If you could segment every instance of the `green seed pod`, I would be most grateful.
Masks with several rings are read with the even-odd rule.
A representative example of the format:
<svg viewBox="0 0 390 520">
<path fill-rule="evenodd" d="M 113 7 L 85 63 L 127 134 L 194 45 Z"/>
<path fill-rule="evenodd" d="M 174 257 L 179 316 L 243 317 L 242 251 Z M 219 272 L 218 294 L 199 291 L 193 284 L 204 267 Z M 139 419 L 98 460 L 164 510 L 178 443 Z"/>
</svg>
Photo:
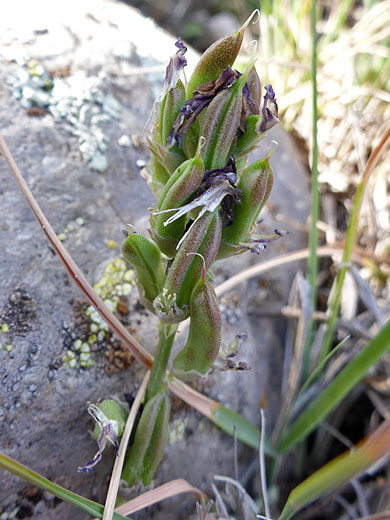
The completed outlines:
<svg viewBox="0 0 390 520">
<path fill-rule="evenodd" d="M 185 236 L 169 269 L 162 293 L 158 296 L 154 302 L 156 313 L 163 321 L 170 323 L 180 322 L 189 316 L 189 306 L 191 294 L 196 284 L 207 271 L 214 260 L 219 248 L 222 230 L 221 219 L 217 209 L 212 212 L 207 212 L 198 219 L 191 227 Z"/>
<path fill-rule="evenodd" d="M 157 212 L 179 208 L 188 202 L 190 198 L 200 186 L 205 171 L 202 159 L 198 153 L 195 157 L 186 161 L 181 165 L 177 169 L 168 180 L 160 197 L 156 208 Z M 185 216 L 165 226 L 166 220 L 173 214 L 169 212 L 156 214 L 151 217 L 151 222 L 152 228 L 150 231 L 152 237 L 155 241 L 162 252 L 167 256 L 171 258 L 175 256 L 176 252 L 176 247 L 184 233 L 186 222 Z"/>
<path fill-rule="evenodd" d="M 231 148 L 241 121 L 242 107 L 242 91 L 244 86 L 250 69 L 248 69 L 229 89 L 225 89 L 217 94 L 208 107 L 201 125 L 201 134 L 206 140 L 202 153 L 206 170 L 220 168 L 225 166 L 231 151 Z"/>
<path fill-rule="evenodd" d="M 159 126 L 161 134 L 160 135 L 160 142 L 163 146 L 167 146 L 167 139 L 174 122 L 178 116 L 181 108 L 185 102 L 185 88 L 181 80 L 178 80 L 176 87 L 172 88 L 167 92 L 160 109 Z"/>
<path fill-rule="evenodd" d="M 122 435 L 126 422 L 128 415 L 128 413 L 124 407 L 117 401 L 110 399 L 106 399 L 96 406 L 101 410 L 108 420 L 113 420 L 117 421 L 118 425 L 118 439 Z M 101 432 L 101 428 L 97 422 L 94 429 L 94 437 L 97 442 L 99 436 Z"/>
<path fill-rule="evenodd" d="M 200 280 L 195 287 L 191 295 L 190 308 L 190 324 L 188 338 L 185 347 L 179 353 L 174 360 L 173 365 L 173 374 L 184 380 L 194 379 L 200 375 L 205 375 L 210 369 L 219 352 L 221 340 L 221 331 L 222 321 L 217 298 L 214 289 L 209 281 L 205 280 Z"/>
<path fill-rule="evenodd" d="M 145 307 L 154 312 L 152 303 L 163 287 L 165 279 L 165 275 L 160 252 L 156 245 L 141 235 L 136 233 L 130 233 L 122 245 L 122 253 L 124 257 L 135 269 L 137 277 L 137 282 L 140 300 Z"/>
<path fill-rule="evenodd" d="M 220 39 L 210 46 L 203 54 L 199 60 L 189 80 L 186 88 L 187 98 L 191 97 L 198 86 L 205 83 L 216 79 L 225 68 L 233 65 L 240 49 L 245 31 L 248 25 L 258 11 L 254 11 L 248 19 L 239 30 L 231 34 Z"/>
<path fill-rule="evenodd" d="M 247 242 L 252 234 L 259 214 L 266 202 L 271 192 L 273 184 L 273 173 L 269 163 L 269 156 L 253 163 L 244 170 L 240 177 L 238 187 L 242 192 L 241 198 L 241 203 L 235 205 L 233 223 L 227 227 L 223 228 L 221 246 L 217 258 L 219 259 L 238 253 L 237 246 L 242 242 Z"/>
<path fill-rule="evenodd" d="M 147 402 L 143 411 L 135 433 L 134 441 L 127 452 L 122 477 L 130 487 L 141 481 L 144 486 L 149 485 L 159 464 L 163 458 L 164 452 L 168 437 L 168 428 L 170 412 L 170 402 L 167 393 L 163 390 L 157 394 Z"/>
</svg>

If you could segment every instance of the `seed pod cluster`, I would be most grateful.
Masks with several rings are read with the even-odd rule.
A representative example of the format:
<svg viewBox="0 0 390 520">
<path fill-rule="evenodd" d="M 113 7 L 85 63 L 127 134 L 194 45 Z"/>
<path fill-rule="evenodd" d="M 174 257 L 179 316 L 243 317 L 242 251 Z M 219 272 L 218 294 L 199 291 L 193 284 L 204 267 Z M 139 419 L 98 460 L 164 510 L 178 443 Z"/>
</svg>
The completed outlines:
<svg viewBox="0 0 390 520">
<path fill-rule="evenodd" d="M 155 103 L 152 114 L 151 136 L 148 141 L 151 157 L 147 179 L 158 202 L 151 208 L 149 233 L 151 240 L 132 232 L 122 245 L 123 256 L 135 267 L 141 302 L 160 318 L 161 330 L 175 331 L 179 322 L 190 318 L 189 330 L 185 345 L 173 360 L 172 371 L 175 376 L 187 380 L 206 375 L 213 368 L 220 349 L 222 321 L 217 298 L 211 282 L 210 269 L 216 259 L 224 258 L 249 250 L 259 253 L 266 242 L 281 235 L 276 230 L 272 238 L 255 236 L 257 219 L 269 196 L 273 185 L 273 173 L 269 163 L 270 155 L 247 166 L 248 155 L 278 120 L 278 109 L 272 85 L 266 85 L 263 101 L 261 97 L 261 84 L 252 59 L 241 73 L 234 66 L 250 18 L 238 31 L 217 41 L 202 55 L 186 86 L 178 77 L 186 61 L 184 57 L 186 49 L 180 39 L 175 43 L 179 50 L 169 63 L 162 91 Z M 131 485 L 140 480 L 147 486 L 161 458 L 166 440 L 169 415 L 169 399 L 163 377 L 152 370 L 155 391 L 146 392 L 146 404 L 127 458 L 123 478 Z M 159 345 L 154 366 L 165 372 L 172 342 L 160 335 Z"/>
</svg>

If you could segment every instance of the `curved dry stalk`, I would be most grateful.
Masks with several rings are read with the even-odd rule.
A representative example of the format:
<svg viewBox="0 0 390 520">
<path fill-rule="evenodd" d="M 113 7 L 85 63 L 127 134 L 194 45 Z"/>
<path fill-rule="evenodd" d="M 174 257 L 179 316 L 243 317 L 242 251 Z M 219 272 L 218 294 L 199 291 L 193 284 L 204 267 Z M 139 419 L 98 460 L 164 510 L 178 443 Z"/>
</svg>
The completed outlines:
<svg viewBox="0 0 390 520">
<path fill-rule="evenodd" d="M 184 479 L 177 479 L 171 481 L 141 495 L 117 508 L 115 511 L 120 514 L 125 515 L 131 514 L 136 512 L 165 499 L 182 493 L 193 492 L 198 498 L 207 500 L 207 496 L 201 491 L 199 489 L 192 486 Z"/>
<path fill-rule="evenodd" d="M 25 181 L 10 152 L 4 140 L 0 134 L 0 149 L 4 155 L 10 170 L 26 200 L 33 214 L 39 223 L 49 242 L 67 270 L 71 278 L 100 315 L 107 323 L 122 342 L 147 369 L 151 368 L 154 358 L 128 331 L 104 303 L 91 286 L 84 275 L 58 238 L 42 211 L 39 205 Z M 169 386 L 170 390 L 176 395 L 213 421 L 213 414 L 220 404 L 206 397 L 179 381 L 172 381 Z"/>
<path fill-rule="evenodd" d="M 150 371 L 147 371 L 130 410 L 122 436 L 120 445 L 111 476 L 110 483 L 106 499 L 103 516 L 102 520 L 112 520 L 122 471 L 125 455 L 130 437 L 138 411 L 145 393 L 150 374 Z"/>
<path fill-rule="evenodd" d="M 102 299 L 99 297 L 57 236 L 25 181 L 10 152 L 2 136 L 0 134 L 0 149 L 3 153 L 10 170 L 33 214 L 39 223 L 50 244 L 63 263 L 70 276 L 83 293 L 86 298 L 108 324 L 112 330 L 127 346 L 135 357 L 149 369 L 152 365 L 153 357 L 126 329 L 108 308 Z"/>
<path fill-rule="evenodd" d="M 216 292 L 217 296 L 220 296 L 239 284 L 247 280 L 279 266 L 296 261 L 308 258 L 309 254 L 309 250 L 307 249 L 300 250 L 285 254 L 279 256 L 266 261 L 260 264 L 256 264 L 238 273 L 216 287 Z M 343 251 L 343 247 L 334 247 L 324 246 L 317 249 L 317 255 L 320 257 L 329 257 L 337 254 L 341 255 Z M 362 257 L 354 253 L 353 260 L 362 265 Z"/>
</svg>

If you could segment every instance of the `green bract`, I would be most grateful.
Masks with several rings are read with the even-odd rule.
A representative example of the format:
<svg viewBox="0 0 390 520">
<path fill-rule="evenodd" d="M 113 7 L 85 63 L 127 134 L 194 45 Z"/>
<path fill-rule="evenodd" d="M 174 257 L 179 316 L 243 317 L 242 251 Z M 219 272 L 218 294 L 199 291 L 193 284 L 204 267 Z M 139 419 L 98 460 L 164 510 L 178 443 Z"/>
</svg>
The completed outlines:
<svg viewBox="0 0 390 520">
<path fill-rule="evenodd" d="M 139 291 L 139 296 L 141 301 L 148 309 L 153 311 L 153 301 L 162 289 L 165 280 L 165 276 L 160 252 L 156 245 L 141 235 L 135 233 L 131 233 L 123 243 L 122 248 L 122 253 L 124 257 L 135 269 L 137 276 L 137 283 Z"/>
</svg>

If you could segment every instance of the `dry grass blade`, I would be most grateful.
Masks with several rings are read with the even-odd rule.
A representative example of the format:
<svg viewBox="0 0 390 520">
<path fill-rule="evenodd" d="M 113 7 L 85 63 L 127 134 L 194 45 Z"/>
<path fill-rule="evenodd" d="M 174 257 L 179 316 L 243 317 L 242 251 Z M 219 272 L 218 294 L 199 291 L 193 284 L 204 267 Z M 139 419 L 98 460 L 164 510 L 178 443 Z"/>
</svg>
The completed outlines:
<svg viewBox="0 0 390 520">
<path fill-rule="evenodd" d="M 207 500 L 207 496 L 197 488 L 192 486 L 184 479 L 177 479 L 162 485 L 155 489 L 147 492 L 124 504 L 117 508 L 115 511 L 120 514 L 125 515 L 131 514 L 171 497 L 178 495 L 178 494 L 190 492 L 195 494 L 198 498 Z"/>
<path fill-rule="evenodd" d="M 265 413 L 263 409 L 260 410 L 261 416 L 261 436 L 259 448 L 259 462 L 260 466 L 261 486 L 261 492 L 263 500 L 264 508 L 266 517 L 270 517 L 270 510 L 268 497 L 266 477 L 266 471 L 264 451 L 264 441 L 266 428 L 265 421 Z"/>
<path fill-rule="evenodd" d="M 388 455 L 390 447 L 390 423 L 384 422 L 371 434 L 357 445 L 354 450 L 345 453 L 334 459 L 318 470 L 295 488 L 290 494 L 278 520 L 288 520 L 300 509 L 321 496 L 334 490 L 370 468 L 373 465 L 384 457 Z"/>
<path fill-rule="evenodd" d="M 0 148 L 15 179 L 33 214 L 39 223 L 50 244 L 63 263 L 71 277 L 89 301 L 109 325 L 114 333 L 123 341 L 124 341 L 136 358 L 148 368 L 151 367 L 153 358 L 149 353 L 125 328 L 109 309 L 103 301 L 97 294 L 87 280 L 84 275 L 60 241 L 38 204 L 24 179 L 11 154 L 2 136 L 0 134 Z"/>
<path fill-rule="evenodd" d="M 169 389 L 177 396 L 197 410 L 205 416 L 212 420 L 213 420 L 213 412 L 219 407 L 219 403 L 199 393 L 179 380 L 175 378 L 169 383 Z"/>
<path fill-rule="evenodd" d="M 233 276 L 221 284 L 216 289 L 216 294 L 219 296 L 227 292 L 239 284 L 249 279 L 275 268 L 285 264 L 305 259 L 307 259 L 309 255 L 309 249 L 303 249 L 297 251 L 281 255 L 280 256 L 266 261 L 248 268 Z M 342 248 L 325 246 L 317 248 L 317 255 L 320 257 L 329 257 L 335 255 L 341 255 L 343 250 Z M 363 265 L 363 261 L 362 256 L 353 253 L 352 258 L 358 264 Z"/>
<path fill-rule="evenodd" d="M 106 499 L 103 516 L 102 520 L 112 520 L 114 512 L 115 506 L 125 455 L 130 437 L 138 411 L 145 393 L 150 374 L 149 370 L 145 375 L 131 408 L 123 433 L 120 445 L 111 476 L 109 488 Z"/>
</svg>

